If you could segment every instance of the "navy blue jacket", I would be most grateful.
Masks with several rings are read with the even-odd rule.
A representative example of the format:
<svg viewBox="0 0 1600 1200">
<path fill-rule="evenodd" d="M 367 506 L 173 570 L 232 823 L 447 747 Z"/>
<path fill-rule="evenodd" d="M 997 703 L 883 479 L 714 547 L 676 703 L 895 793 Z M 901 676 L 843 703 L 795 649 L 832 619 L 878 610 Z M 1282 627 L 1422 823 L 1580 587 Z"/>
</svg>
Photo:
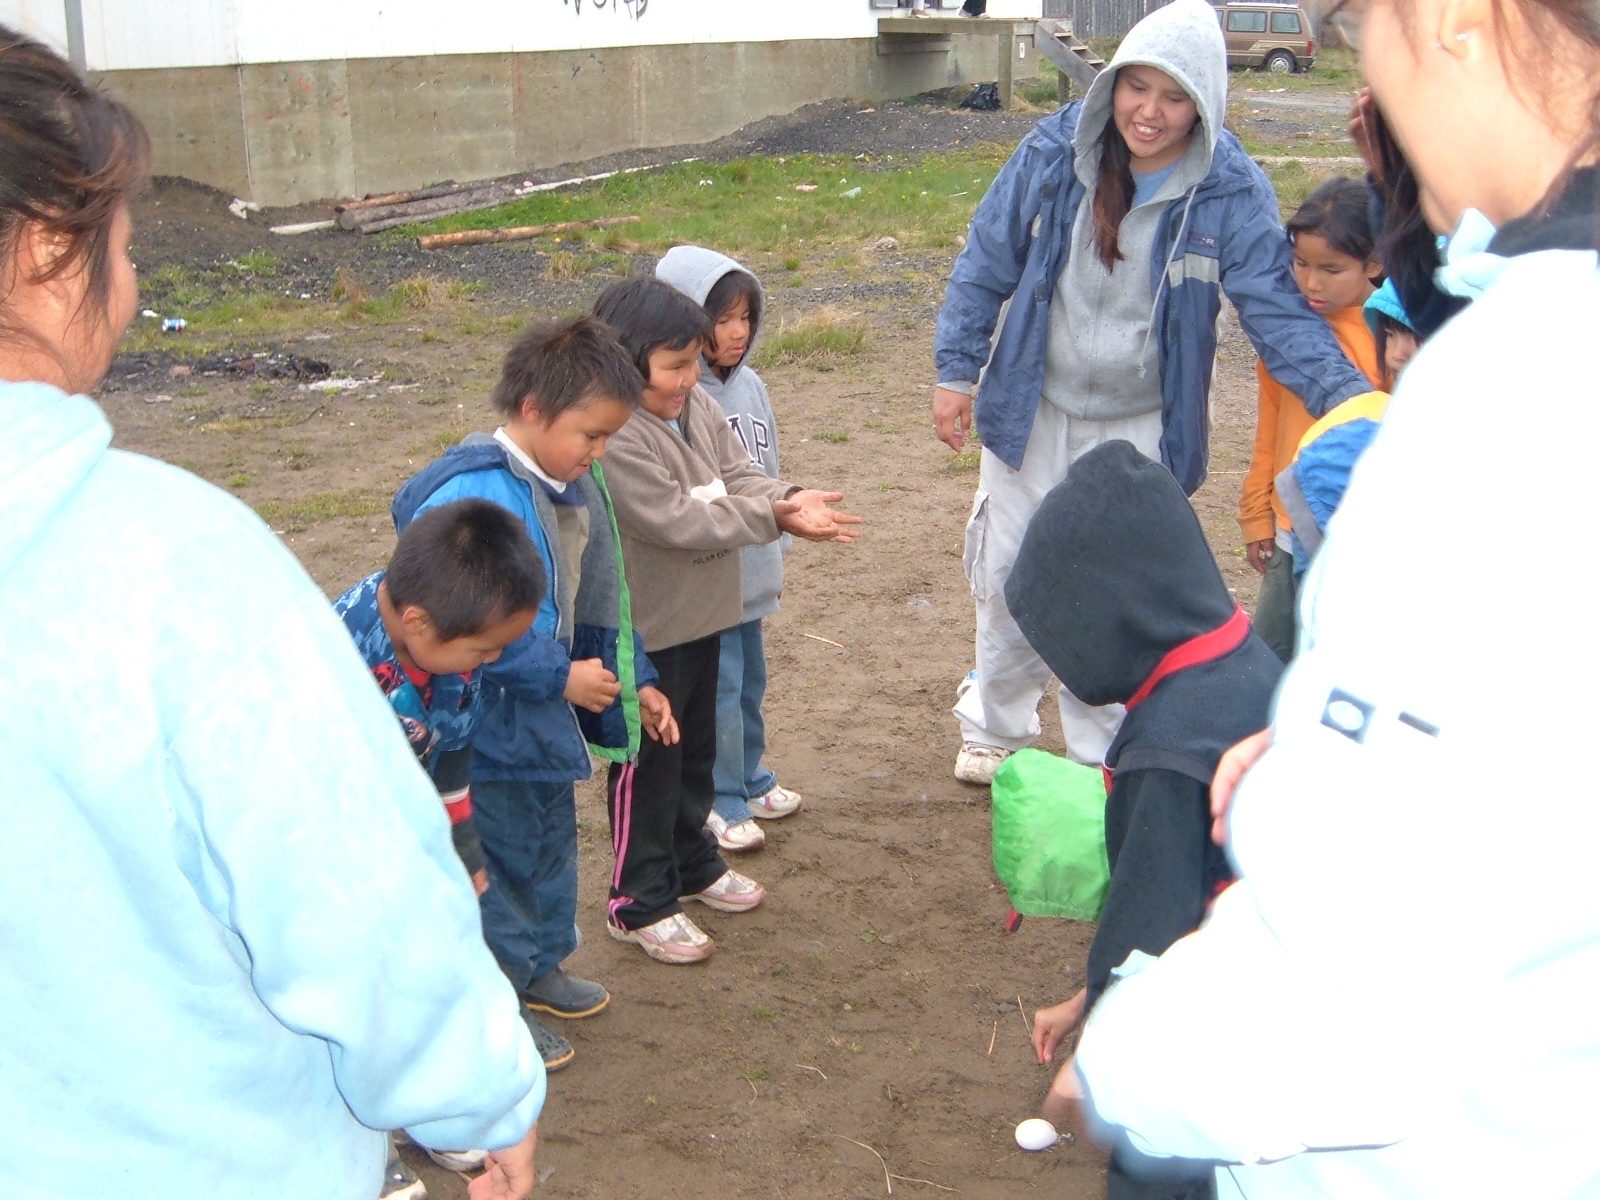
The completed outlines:
<svg viewBox="0 0 1600 1200">
<path fill-rule="evenodd" d="M 1216 344 L 1216 325 L 1223 292 L 1238 308 L 1240 322 L 1272 374 L 1318 417 L 1349 397 L 1372 391 L 1369 381 L 1348 361 L 1326 321 L 1308 307 L 1293 280 L 1290 255 L 1272 185 L 1231 133 L 1219 133 L 1209 173 L 1191 194 L 1167 204 L 1156 233 L 1151 273 L 1163 401 L 1162 461 L 1191 495 L 1204 481 L 1208 464 L 1209 394 Z M 1020 468 L 1044 384 L 1050 301 L 1065 263 L 1077 210 L 1088 191 L 1075 176 L 1073 141 L 1081 100 L 1041 120 L 1023 140 L 981 201 L 951 275 L 936 329 L 936 360 L 939 380 L 982 381 L 973 415 L 982 444 L 1015 469 Z M 991 356 L 991 337 L 1006 300 L 1012 301 Z"/>
<path fill-rule="evenodd" d="M 624 761 L 638 754 L 637 688 L 656 685 L 657 676 L 629 619 L 627 590 L 608 496 L 598 467 L 571 485 L 590 510 L 589 542 L 583 556 L 580 585 L 571 606 L 552 502 L 543 484 L 488 435 L 474 434 L 417 474 L 402 487 L 391 506 L 397 530 L 402 530 L 422 509 L 471 496 L 498 502 L 523 520 L 544 561 L 551 588 L 532 628 L 480 671 L 485 711 L 475 739 L 474 781 L 568 782 L 588 778 L 592 770 L 589 751 Z M 600 657 L 624 685 L 618 700 L 600 715 L 574 709 L 563 697 L 572 660 Z M 627 628 L 634 653 L 617 662 L 620 628 Z"/>
</svg>

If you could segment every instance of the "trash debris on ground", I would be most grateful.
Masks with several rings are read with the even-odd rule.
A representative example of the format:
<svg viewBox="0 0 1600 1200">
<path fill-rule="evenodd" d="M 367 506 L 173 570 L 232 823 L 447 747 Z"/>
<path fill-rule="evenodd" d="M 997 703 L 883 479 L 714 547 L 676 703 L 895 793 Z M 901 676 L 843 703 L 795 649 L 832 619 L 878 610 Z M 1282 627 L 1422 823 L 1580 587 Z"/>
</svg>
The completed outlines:
<svg viewBox="0 0 1600 1200">
<path fill-rule="evenodd" d="M 240 219 L 248 219 L 248 213 L 259 213 L 261 209 L 260 205 L 255 202 L 245 200 L 241 198 L 235 198 L 228 206 L 228 211 Z"/>
<path fill-rule="evenodd" d="M 970 94 L 960 102 L 958 107 L 967 110 L 988 112 L 999 111 L 1001 107 L 999 92 L 997 83 L 983 83 L 975 86 Z"/>
</svg>

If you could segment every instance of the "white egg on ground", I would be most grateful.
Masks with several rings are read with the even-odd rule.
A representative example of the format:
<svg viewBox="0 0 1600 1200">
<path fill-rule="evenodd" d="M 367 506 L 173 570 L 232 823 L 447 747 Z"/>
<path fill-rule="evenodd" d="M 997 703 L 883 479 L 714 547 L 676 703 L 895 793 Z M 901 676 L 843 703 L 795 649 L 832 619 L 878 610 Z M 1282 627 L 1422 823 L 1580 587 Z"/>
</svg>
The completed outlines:
<svg viewBox="0 0 1600 1200">
<path fill-rule="evenodd" d="M 1059 1139 L 1058 1131 L 1047 1121 L 1038 1117 L 1025 1120 L 1018 1124 L 1015 1131 L 1016 1142 L 1022 1149 L 1030 1151 L 1042 1151 L 1055 1145 Z"/>
</svg>

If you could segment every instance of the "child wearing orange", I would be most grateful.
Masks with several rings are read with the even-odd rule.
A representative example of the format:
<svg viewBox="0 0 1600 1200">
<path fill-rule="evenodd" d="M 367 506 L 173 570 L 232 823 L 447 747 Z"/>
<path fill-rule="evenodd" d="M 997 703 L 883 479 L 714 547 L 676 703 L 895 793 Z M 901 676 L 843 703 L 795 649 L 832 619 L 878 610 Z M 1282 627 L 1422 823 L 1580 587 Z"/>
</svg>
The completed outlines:
<svg viewBox="0 0 1600 1200">
<path fill-rule="evenodd" d="M 1365 184 L 1341 176 L 1319 186 L 1285 226 L 1293 252 L 1293 274 L 1310 307 L 1327 319 L 1346 355 L 1379 389 L 1384 371 L 1362 308 L 1381 273 Z M 1251 464 L 1243 484 L 1238 517 L 1249 563 L 1263 577 L 1253 623 L 1257 632 L 1285 663 L 1294 655 L 1296 594 L 1289 519 L 1275 490 L 1275 478 L 1292 463 L 1301 439 L 1316 421 L 1298 397 L 1275 381 L 1258 359 L 1258 422 Z"/>
</svg>

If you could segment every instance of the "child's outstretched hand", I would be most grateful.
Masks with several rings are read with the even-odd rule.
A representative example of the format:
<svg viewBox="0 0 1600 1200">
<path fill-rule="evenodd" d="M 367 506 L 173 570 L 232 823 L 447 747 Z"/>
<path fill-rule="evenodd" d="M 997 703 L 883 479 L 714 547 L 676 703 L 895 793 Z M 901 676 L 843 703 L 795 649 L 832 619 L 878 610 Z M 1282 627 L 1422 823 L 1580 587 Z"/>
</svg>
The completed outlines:
<svg viewBox="0 0 1600 1200">
<path fill-rule="evenodd" d="M 1211 787 L 1212 841 L 1218 845 L 1225 845 L 1227 836 L 1227 818 L 1236 787 L 1244 775 L 1272 745 L 1272 732 L 1270 728 L 1241 741 L 1230 748 L 1220 757 Z"/>
<path fill-rule="evenodd" d="M 638 697 L 642 727 L 652 739 L 667 745 L 675 745 L 679 740 L 679 729 L 671 709 L 670 700 L 657 688 L 650 685 L 638 689 Z"/>
<path fill-rule="evenodd" d="M 596 713 L 604 711 L 620 695 L 620 685 L 615 675 L 607 669 L 600 658 L 574 660 L 571 666 L 566 687 L 563 692 L 564 699 L 575 705 Z"/>
<path fill-rule="evenodd" d="M 803 489 L 785 499 L 774 502 L 775 518 L 780 529 L 804 540 L 850 543 L 859 532 L 847 527 L 862 524 L 860 517 L 838 511 L 829 506 L 844 499 L 842 493 Z"/>
<path fill-rule="evenodd" d="M 538 1127 L 536 1122 L 522 1141 L 513 1146 L 488 1152 L 485 1172 L 468 1183 L 468 1200 L 527 1200 L 536 1186 L 535 1157 Z"/>
<path fill-rule="evenodd" d="M 1037 1010 L 1033 1022 L 1033 1045 L 1040 1063 L 1047 1064 L 1054 1061 L 1055 1052 L 1065 1038 L 1079 1027 L 1084 1019 L 1086 1000 L 1086 988 L 1081 988 L 1069 1000 L 1054 1006 Z"/>
</svg>

